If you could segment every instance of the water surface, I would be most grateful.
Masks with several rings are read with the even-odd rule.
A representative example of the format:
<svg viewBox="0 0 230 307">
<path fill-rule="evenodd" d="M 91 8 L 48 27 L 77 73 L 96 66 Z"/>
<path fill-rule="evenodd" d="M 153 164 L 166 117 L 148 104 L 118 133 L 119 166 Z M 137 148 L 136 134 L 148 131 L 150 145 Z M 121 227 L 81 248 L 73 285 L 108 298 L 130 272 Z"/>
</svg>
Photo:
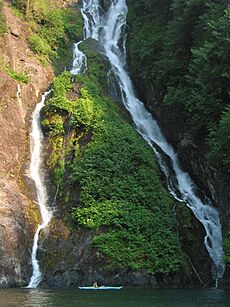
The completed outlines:
<svg viewBox="0 0 230 307">
<path fill-rule="evenodd" d="M 92 291 L 72 289 L 70 290 L 57 289 L 53 290 L 37 289 L 2 289 L 0 292 L 0 307 L 7 307 L 68 307 L 90 306 L 99 307 L 132 307 L 160 307 L 164 306 L 169 307 L 178 307 L 201 306 L 205 307 L 214 306 L 230 306 L 230 290 L 217 289 L 201 290 L 182 290 L 148 289 L 126 289 L 115 291 Z"/>
</svg>

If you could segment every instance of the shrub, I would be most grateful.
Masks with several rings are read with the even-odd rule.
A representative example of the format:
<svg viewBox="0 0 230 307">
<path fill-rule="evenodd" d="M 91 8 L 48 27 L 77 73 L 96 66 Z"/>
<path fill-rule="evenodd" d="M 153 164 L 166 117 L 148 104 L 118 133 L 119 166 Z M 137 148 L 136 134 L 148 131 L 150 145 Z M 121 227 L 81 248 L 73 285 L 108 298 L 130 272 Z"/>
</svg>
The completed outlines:
<svg viewBox="0 0 230 307">
<path fill-rule="evenodd" d="M 4 71 L 7 74 L 13 79 L 19 82 L 21 82 L 27 84 L 30 82 L 30 77 L 24 73 L 21 73 L 17 72 L 10 67 L 7 67 L 3 59 L 3 58 L 0 57 L 0 69 Z"/>
<path fill-rule="evenodd" d="M 13 70 L 8 68 L 7 70 L 6 68 L 6 71 L 9 75 L 11 77 L 15 80 L 23 83 L 27 84 L 31 81 L 30 80 L 29 76 L 23 73 L 19 73 Z"/>
<path fill-rule="evenodd" d="M 30 47 L 35 53 L 42 55 L 46 57 L 48 57 L 51 53 L 51 48 L 47 42 L 43 38 L 36 34 L 31 34 L 28 39 Z"/>
</svg>

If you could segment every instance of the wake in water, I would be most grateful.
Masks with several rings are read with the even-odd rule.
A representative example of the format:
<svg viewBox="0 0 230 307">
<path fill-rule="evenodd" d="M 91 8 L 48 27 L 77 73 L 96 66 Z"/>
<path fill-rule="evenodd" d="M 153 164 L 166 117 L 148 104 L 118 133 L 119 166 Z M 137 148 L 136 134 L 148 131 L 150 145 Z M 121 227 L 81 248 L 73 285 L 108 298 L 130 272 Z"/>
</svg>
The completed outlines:
<svg viewBox="0 0 230 307">
<path fill-rule="evenodd" d="M 184 172 L 180 166 L 176 153 L 172 147 L 166 140 L 162 133 L 160 128 L 149 112 L 145 108 L 144 104 L 137 98 L 129 75 L 126 69 L 127 65 L 126 56 L 126 36 L 125 32 L 126 24 L 127 5 L 125 0 L 110 0 L 111 4 L 107 13 L 103 11 L 100 0 L 83 0 L 82 15 L 84 19 L 84 39 L 92 37 L 103 45 L 111 66 L 110 76 L 112 74 L 115 78 L 120 90 L 120 96 L 124 105 L 131 115 L 136 129 L 140 134 L 153 149 L 166 176 L 170 193 L 174 196 L 176 200 L 183 202 L 192 210 L 197 219 L 201 222 L 205 229 L 206 233 L 204 243 L 213 262 L 213 278 L 217 281 L 223 277 L 224 271 L 221 225 L 217 209 L 213 207 L 209 200 L 201 200 L 198 195 L 197 188 L 190 177 L 188 173 Z M 86 59 L 79 53 L 78 44 L 75 48 L 75 58 L 81 58 L 85 60 L 78 62 L 79 67 L 77 73 L 81 72 L 86 70 Z M 173 172 L 175 176 L 175 180 L 170 180 L 169 176 L 170 172 L 170 167 L 163 158 L 162 153 L 170 159 Z M 73 74 L 75 69 L 72 69 Z"/>
<path fill-rule="evenodd" d="M 39 235 L 40 231 L 46 227 L 49 223 L 52 215 L 51 211 L 46 207 L 47 200 L 47 196 L 45 187 L 42 181 L 41 170 L 41 166 L 42 162 L 41 157 L 42 143 L 43 135 L 40 124 L 40 112 L 44 105 L 47 97 L 50 93 L 50 90 L 43 95 L 40 103 L 38 103 L 33 114 L 32 119 L 31 145 L 31 157 L 30 170 L 31 178 L 34 180 L 36 189 L 38 203 L 42 219 L 42 224 L 39 225 L 35 234 L 33 242 L 32 255 L 32 263 L 33 273 L 29 283 L 28 288 L 36 288 L 42 279 L 42 275 L 37 258 L 38 243 Z"/>
</svg>

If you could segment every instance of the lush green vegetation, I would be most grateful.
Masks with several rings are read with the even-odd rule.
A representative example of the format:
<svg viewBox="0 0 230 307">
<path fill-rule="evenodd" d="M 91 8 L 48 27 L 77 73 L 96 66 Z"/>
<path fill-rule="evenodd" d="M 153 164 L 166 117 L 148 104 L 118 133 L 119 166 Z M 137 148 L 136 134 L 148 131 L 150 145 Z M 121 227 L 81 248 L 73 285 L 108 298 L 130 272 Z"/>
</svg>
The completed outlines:
<svg viewBox="0 0 230 307">
<path fill-rule="evenodd" d="M 0 35 L 1 35 L 7 32 L 7 27 L 5 17 L 3 10 L 3 3 L 4 2 L 0 1 Z"/>
<path fill-rule="evenodd" d="M 100 56 L 93 52 L 87 52 L 89 68 L 86 76 L 78 76 L 74 84 L 70 83 L 70 75 L 66 72 L 55 79 L 51 95 L 43 111 L 43 128 L 48 138 L 51 152 L 48 164 L 54 172 L 55 182 L 60 184 L 60 210 L 69 212 L 67 216 L 68 224 L 72 219 L 72 229 L 81 228 L 94 229 L 95 235 L 91 244 L 96 247 L 110 259 L 108 266 L 135 269 L 144 268 L 151 272 L 159 272 L 168 273 L 180 270 L 183 264 L 183 259 L 175 229 L 175 222 L 173 214 L 173 200 L 161 182 L 158 164 L 151 149 L 135 131 L 129 122 L 129 118 L 124 110 L 107 96 L 105 87 L 106 81 L 105 67 Z"/>
<path fill-rule="evenodd" d="M 129 22 L 131 26 L 130 45 L 130 57 L 133 75 L 148 89 L 152 89 L 157 100 L 180 113 L 183 125 L 182 130 L 190 136 L 195 144 L 201 145 L 207 160 L 213 166 L 220 169 L 224 172 L 230 172 L 230 148 L 229 144 L 230 130 L 229 100 L 230 90 L 230 12 L 229 1 L 189 0 L 166 0 L 162 1 L 152 0 L 134 1 L 130 1 Z"/>
<path fill-rule="evenodd" d="M 0 57 L 0 70 L 2 70 L 3 71 L 13 79 L 19 82 L 27 84 L 30 82 L 30 77 L 26 74 L 22 72 L 17 72 L 11 68 L 7 66 L 6 65 L 3 59 L 3 58 Z"/>
<path fill-rule="evenodd" d="M 26 74 L 17 72 L 12 69 L 8 67 L 6 67 L 5 70 L 8 75 L 13 79 L 19 82 L 27 84 L 30 82 L 30 77 L 27 75 Z"/>
<path fill-rule="evenodd" d="M 77 40 L 77 38 L 81 37 L 82 31 L 82 18 L 80 12 L 76 9 L 78 8 L 68 7 L 63 8 L 64 1 L 40 0 L 14 0 L 13 4 L 27 21 L 29 25 L 30 29 L 29 43 L 32 50 L 38 55 L 40 60 L 45 64 L 49 61 L 51 61 L 55 67 L 57 72 L 63 71 L 64 66 L 70 66 L 72 56 L 71 53 L 73 42 Z"/>
</svg>

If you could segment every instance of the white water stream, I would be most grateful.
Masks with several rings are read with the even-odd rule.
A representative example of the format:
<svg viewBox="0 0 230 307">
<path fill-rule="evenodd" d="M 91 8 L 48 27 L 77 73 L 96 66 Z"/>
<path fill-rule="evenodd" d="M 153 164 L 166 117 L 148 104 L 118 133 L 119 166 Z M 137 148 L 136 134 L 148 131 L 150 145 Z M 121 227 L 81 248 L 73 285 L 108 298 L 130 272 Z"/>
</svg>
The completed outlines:
<svg viewBox="0 0 230 307">
<path fill-rule="evenodd" d="M 41 129 L 40 120 L 40 112 L 50 91 L 47 91 L 42 97 L 41 101 L 37 105 L 33 114 L 32 119 L 31 145 L 31 153 L 30 174 L 35 183 L 37 198 L 42 220 L 42 224 L 39 225 L 35 234 L 34 237 L 32 252 L 32 265 L 33 273 L 29 283 L 28 288 L 36 288 L 40 282 L 42 278 L 42 274 L 40 270 L 39 265 L 37 258 L 38 243 L 39 235 L 40 231 L 47 226 L 50 221 L 52 214 L 50 210 L 46 207 L 47 197 L 46 190 L 42 180 L 41 167 L 42 162 L 41 155 L 43 134 Z"/>
<path fill-rule="evenodd" d="M 201 222 L 205 229 L 206 235 L 204 239 L 204 243 L 213 262 L 213 278 L 217 281 L 223 277 L 224 270 L 221 226 L 218 212 L 206 197 L 203 201 L 198 195 L 197 188 L 190 177 L 188 173 L 184 172 L 180 166 L 176 153 L 172 147 L 166 140 L 161 131 L 157 123 L 146 109 L 142 102 L 137 98 L 130 78 L 127 70 L 126 53 L 126 36 L 125 32 L 126 24 L 127 5 L 125 0 L 112 0 L 108 12 L 103 11 L 100 0 L 83 0 L 83 6 L 81 11 L 84 19 L 84 39 L 91 37 L 98 41 L 104 46 L 106 55 L 110 61 L 111 67 L 110 75 L 113 74 L 120 89 L 120 96 L 124 105 L 131 115 L 136 129 L 153 149 L 165 174 L 168 179 L 168 187 L 170 192 L 178 201 L 185 202 L 188 207 L 192 210 L 197 219 Z M 86 64 L 86 59 L 78 48 L 78 44 L 75 44 L 74 57 L 78 66 L 73 66 L 72 73 L 77 74 L 87 69 Z M 174 174 L 174 181 L 170 180 L 169 175 L 170 171 L 169 166 L 164 161 L 162 153 L 171 159 L 171 167 Z"/>
<path fill-rule="evenodd" d="M 70 72 L 72 75 L 76 75 L 81 73 L 84 74 L 87 69 L 87 59 L 84 53 L 80 51 L 78 47 L 79 45 L 82 41 L 78 41 L 80 42 L 74 44 L 73 63 L 72 68 Z"/>
</svg>

